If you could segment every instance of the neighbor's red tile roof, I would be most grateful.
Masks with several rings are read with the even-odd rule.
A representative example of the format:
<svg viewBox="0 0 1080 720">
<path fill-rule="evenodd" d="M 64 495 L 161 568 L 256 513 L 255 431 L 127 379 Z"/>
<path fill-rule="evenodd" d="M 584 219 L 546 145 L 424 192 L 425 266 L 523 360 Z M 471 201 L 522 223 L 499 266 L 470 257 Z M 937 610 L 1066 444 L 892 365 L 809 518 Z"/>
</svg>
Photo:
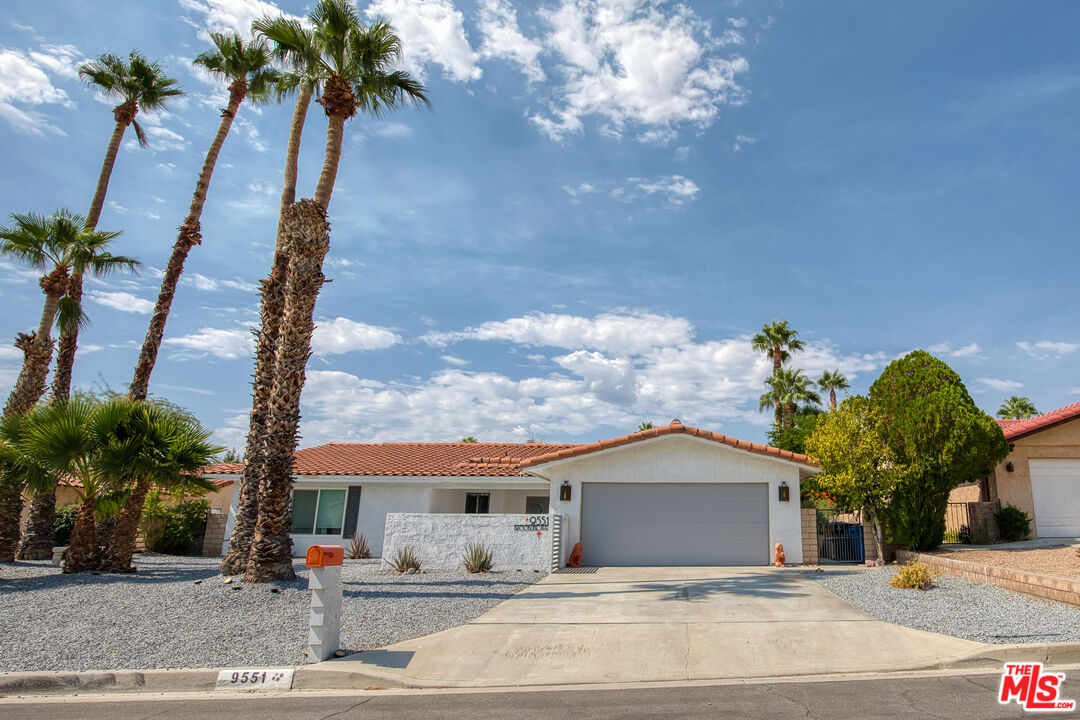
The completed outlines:
<svg viewBox="0 0 1080 720">
<path fill-rule="evenodd" d="M 685 434 L 724 444 L 737 449 L 802 464 L 816 466 L 817 462 L 808 456 L 766 445 L 744 441 L 725 435 L 685 425 L 676 419 L 669 425 L 655 428 L 590 444 L 574 446 L 529 458 L 520 463 L 521 469 L 545 463 L 579 456 L 671 434 Z"/>
<path fill-rule="evenodd" d="M 1008 419 L 1004 420 L 998 419 L 997 423 L 1001 426 L 1006 439 L 1010 440 L 1024 436 L 1076 418 L 1080 417 L 1080 402 L 1078 402 L 1050 412 L 1030 418 L 1020 420 Z"/>
<path fill-rule="evenodd" d="M 460 443 L 331 443 L 326 445 L 298 450 L 295 454 L 293 472 L 298 475 L 382 476 L 455 476 L 479 477 L 518 476 L 520 460 L 537 455 L 544 455 L 574 447 L 568 444 Z M 242 474 L 243 463 L 209 465 L 203 472 L 213 474 Z"/>
</svg>

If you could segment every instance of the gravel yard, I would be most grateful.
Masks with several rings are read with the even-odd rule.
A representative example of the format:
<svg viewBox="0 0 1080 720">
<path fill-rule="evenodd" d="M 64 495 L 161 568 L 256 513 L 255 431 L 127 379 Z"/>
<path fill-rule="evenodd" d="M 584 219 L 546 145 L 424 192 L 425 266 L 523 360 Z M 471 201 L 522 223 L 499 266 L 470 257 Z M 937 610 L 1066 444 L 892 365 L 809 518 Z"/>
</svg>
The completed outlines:
<svg viewBox="0 0 1080 720">
<path fill-rule="evenodd" d="M 310 598 L 303 561 L 296 561 L 297 582 L 255 585 L 227 584 L 217 571 L 219 559 L 144 554 L 136 557 L 137 574 L 63 575 L 47 561 L 0 565 L 0 671 L 127 669 L 302 665 Z M 544 576 L 540 573 L 513 571 L 469 575 L 461 571 L 432 571 L 410 575 L 397 575 L 377 560 L 346 560 L 342 575 L 344 589 L 342 643 L 349 652 L 373 648 L 462 625 Z"/>
<path fill-rule="evenodd" d="M 1013 569 L 1040 574 L 1066 578 L 1080 578 L 1080 558 L 1075 547 L 1060 547 L 1023 550 L 1004 549 L 998 550 L 988 549 L 984 550 L 942 551 L 931 553 L 938 556 L 962 561 Z"/>
<path fill-rule="evenodd" d="M 838 596 L 854 604 L 878 619 L 908 627 L 991 644 L 1054 642 L 1080 642 L 1080 609 L 1067 604 L 1041 600 L 1027 595 L 945 574 L 938 576 L 933 589 L 926 591 L 893 588 L 888 583 L 896 571 L 895 565 L 877 568 L 833 567 L 819 573 L 810 570 L 802 571 L 807 578 L 819 583 Z"/>
</svg>

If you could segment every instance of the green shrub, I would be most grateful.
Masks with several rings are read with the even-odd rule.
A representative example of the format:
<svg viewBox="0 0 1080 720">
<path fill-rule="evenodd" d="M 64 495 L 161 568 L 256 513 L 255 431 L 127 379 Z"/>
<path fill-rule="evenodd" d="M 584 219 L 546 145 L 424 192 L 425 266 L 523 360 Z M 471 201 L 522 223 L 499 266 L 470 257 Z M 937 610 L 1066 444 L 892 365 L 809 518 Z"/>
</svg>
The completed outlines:
<svg viewBox="0 0 1080 720">
<path fill-rule="evenodd" d="M 1029 535 L 1031 530 L 1030 517 L 1027 513 L 1012 505 L 1008 504 L 994 514 L 998 525 L 1000 535 L 1003 540 L 1010 541 L 1022 540 Z"/>
<path fill-rule="evenodd" d="M 972 544 L 973 540 L 971 530 L 968 525 L 962 525 L 958 533 L 958 542 L 962 544 Z"/>
<path fill-rule="evenodd" d="M 902 589 L 911 589 L 928 590 L 933 587 L 933 580 L 941 573 L 937 569 L 924 563 L 912 562 L 898 568 L 896 575 L 888 582 L 891 586 Z"/>
<path fill-rule="evenodd" d="M 480 543 L 472 543 L 467 546 L 463 556 L 466 572 L 473 573 L 489 572 L 493 566 L 493 553 Z"/>
<path fill-rule="evenodd" d="M 397 550 L 392 560 L 391 564 L 397 572 L 404 573 L 413 570 L 418 572 L 421 568 L 421 562 L 412 546 L 405 546 Z"/>
<path fill-rule="evenodd" d="M 69 544 L 72 531 L 78 511 L 78 506 L 74 504 L 62 507 L 56 509 L 54 524 L 54 546 L 66 546 Z"/>
<path fill-rule="evenodd" d="M 349 557 L 352 559 L 366 559 L 371 558 L 370 546 L 365 534 L 360 533 L 353 535 L 349 551 Z"/>
<path fill-rule="evenodd" d="M 209 509 L 209 502 L 204 499 L 184 501 L 171 506 L 164 501 L 168 497 L 157 490 L 150 490 L 147 495 L 142 514 L 142 526 L 145 536 L 147 549 L 164 554 L 192 554 L 200 551 L 198 544 L 204 533 L 207 513 Z"/>
</svg>

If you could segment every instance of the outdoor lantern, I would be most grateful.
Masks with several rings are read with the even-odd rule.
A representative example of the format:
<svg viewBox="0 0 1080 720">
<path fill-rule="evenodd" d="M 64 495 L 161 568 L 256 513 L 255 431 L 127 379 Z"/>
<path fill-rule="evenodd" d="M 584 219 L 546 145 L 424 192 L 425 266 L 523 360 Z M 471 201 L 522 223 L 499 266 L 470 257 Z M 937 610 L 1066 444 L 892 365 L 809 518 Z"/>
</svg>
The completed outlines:
<svg viewBox="0 0 1080 720">
<path fill-rule="evenodd" d="M 1006 463 L 1005 468 L 1007 472 L 1014 472 L 1014 467 L 1013 463 L 1010 461 Z"/>
<path fill-rule="evenodd" d="M 571 486 L 568 481 L 564 481 L 561 486 L 560 491 L 560 500 L 565 502 L 571 500 Z"/>
<path fill-rule="evenodd" d="M 786 482 L 782 481 L 779 486 L 779 501 L 784 502 L 788 502 L 790 498 L 789 487 Z"/>
</svg>

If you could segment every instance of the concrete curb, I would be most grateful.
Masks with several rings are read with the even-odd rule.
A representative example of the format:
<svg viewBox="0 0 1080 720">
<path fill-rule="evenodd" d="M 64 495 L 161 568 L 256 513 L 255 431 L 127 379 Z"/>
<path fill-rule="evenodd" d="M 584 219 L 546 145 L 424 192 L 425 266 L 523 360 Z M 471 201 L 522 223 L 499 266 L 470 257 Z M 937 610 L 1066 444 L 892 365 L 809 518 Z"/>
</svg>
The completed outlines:
<svg viewBox="0 0 1080 720">
<path fill-rule="evenodd" d="M 123 693 L 204 692 L 215 691 L 219 668 L 197 669 L 89 671 L 79 672 L 0 672 L 0 695 L 57 695 Z M 410 687 L 390 677 L 378 677 L 359 672 L 324 669 L 316 670 L 314 666 L 294 667 L 292 690 L 401 688 Z M 224 693 L 238 692 L 225 689 Z"/>
<path fill-rule="evenodd" d="M 1080 643 L 1034 643 L 991 646 L 977 651 L 965 657 L 941 665 L 941 669 L 958 669 L 977 666 L 1000 666 L 1007 662 L 1027 661 L 1032 662 L 1041 662 L 1046 666 L 1080 664 Z"/>
</svg>

